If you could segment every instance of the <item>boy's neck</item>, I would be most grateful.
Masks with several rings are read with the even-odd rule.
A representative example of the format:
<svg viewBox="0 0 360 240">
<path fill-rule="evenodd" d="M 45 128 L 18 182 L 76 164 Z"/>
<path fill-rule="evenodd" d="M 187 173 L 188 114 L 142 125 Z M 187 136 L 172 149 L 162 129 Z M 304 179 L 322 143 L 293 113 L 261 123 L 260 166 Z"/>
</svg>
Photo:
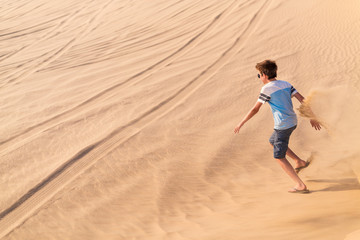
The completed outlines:
<svg viewBox="0 0 360 240">
<path fill-rule="evenodd" d="M 265 84 L 275 81 L 276 81 L 276 78 L 272 78 L 270 79 L 264 79 L 263 82 Z"/>
</svg>

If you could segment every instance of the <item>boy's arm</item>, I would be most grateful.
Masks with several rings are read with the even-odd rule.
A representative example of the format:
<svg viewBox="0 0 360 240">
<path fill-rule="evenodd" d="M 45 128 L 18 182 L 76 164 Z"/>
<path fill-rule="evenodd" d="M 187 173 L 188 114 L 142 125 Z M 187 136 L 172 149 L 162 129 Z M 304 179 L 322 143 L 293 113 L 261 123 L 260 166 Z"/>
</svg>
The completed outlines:
<svg viewBox="0 0 360 240">
<path fill-rule="evenodd" d="M 298 92 L 297 92 L 292 96 L 295 96 L 301 104 L 302 104 L 305 98 Z"/>
<path fill-rule="evenodd" d="M 241 127 L 257 113 L 262 105 L 264 104 L 260 102 L 256 102 L 256 103 L 253 108 L 249 111 L 242 121 L 236 126 L 234 132 L 237 133 L 238 133 Z"/>
<path fill-rule="evenodd" d="M 315 130 L 320 130 L 321 128 L 321 124 L 315 119 L 315 115 L 309 107 L 308 109 L 310 112 L 311 116 L 314 116 L 314 118 L 310 119 L 310 122 L 313 128 L 314 126 Z M 299 92 L 296 92 L 294 95 L 298 100 L 302 105 L 305 99 Z"/>
</svg>

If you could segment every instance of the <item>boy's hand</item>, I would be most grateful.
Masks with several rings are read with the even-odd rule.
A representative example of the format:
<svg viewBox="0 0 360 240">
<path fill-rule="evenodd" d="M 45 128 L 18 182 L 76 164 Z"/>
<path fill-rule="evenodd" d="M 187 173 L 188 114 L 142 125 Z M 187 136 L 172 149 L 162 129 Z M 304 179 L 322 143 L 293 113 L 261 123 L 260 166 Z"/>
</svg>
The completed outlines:
<svg viewBox="0 0 360 240">
<path fill-rule="evenodd" d="M 311 119 L 310 122 L 312 126 L 313 127 L 317 130 L 320 130 L 321 129 L 321 125 L 320 124 L 317 120 L 313 119 Z"/>
<path fill-rule="evenodd" d="M 239 133 L 239 131 L 242 126 L 242 125 L 239 124 L 239 125 L 235 127 L 234 131 L 235 135 L 237 133 Z"/>
</svg>

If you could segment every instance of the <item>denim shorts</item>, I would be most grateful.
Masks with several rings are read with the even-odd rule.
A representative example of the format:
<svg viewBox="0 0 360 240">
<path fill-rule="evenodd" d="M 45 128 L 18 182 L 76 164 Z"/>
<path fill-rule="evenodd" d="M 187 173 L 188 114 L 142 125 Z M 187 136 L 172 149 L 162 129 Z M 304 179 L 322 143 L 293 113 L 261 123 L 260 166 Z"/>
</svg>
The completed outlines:
<svg viewBox="0 0 360 240">
<path fill-rule="evenodd" d="M 280 159 L 285 158 L 286 152 L 288 148 L 289 139 L 291 134 L 295 128 L 298 126 L 295 126 L 287 129 L 281 130 L 274 129 L 274 131 L 269 140 L 269 142 L 273 145 L 274 149 L 274 158 L 276 159 Z"/>
</svg>

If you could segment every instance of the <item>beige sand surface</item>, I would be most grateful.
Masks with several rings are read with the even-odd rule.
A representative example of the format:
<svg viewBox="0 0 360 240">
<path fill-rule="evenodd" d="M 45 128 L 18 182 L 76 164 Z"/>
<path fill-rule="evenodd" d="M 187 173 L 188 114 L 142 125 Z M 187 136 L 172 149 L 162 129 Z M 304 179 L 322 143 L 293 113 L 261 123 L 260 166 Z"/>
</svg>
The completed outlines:
<svg viewBox="0 0 360 240">
<path fill-rule="evenodd" d="M 53 0 L 3 0 L 0 6 L 0 239 L 76 239 L 167 240 L 190 239 L 198 240 L 317 239 L 360 240 L 360 104 L 360 3 L 356 0 L 304 0 L 232 0 L 226 1 L 204 0 L 157 0 L 145 1 L 123 0 Z M 313 154 L 314 163 L 300 174 L 313 193 L 306 195 L 286 193 L 293 184 L 273 159 L 268 140 L 274 126 L 270 110 L 266 105 L 236 136 L 233 132 L 235 126 L 255 103 L 262 84 L 256 77 L 255 63 L 268 58 L 276 60 L 279 66 L 278 79 L 290 81 L 304 96 L 326 128 L 319 132 L 312 129 L 307 119 L 299 117 L 299 124 L 289 144 L 304 160 Z"/>
</svg>

